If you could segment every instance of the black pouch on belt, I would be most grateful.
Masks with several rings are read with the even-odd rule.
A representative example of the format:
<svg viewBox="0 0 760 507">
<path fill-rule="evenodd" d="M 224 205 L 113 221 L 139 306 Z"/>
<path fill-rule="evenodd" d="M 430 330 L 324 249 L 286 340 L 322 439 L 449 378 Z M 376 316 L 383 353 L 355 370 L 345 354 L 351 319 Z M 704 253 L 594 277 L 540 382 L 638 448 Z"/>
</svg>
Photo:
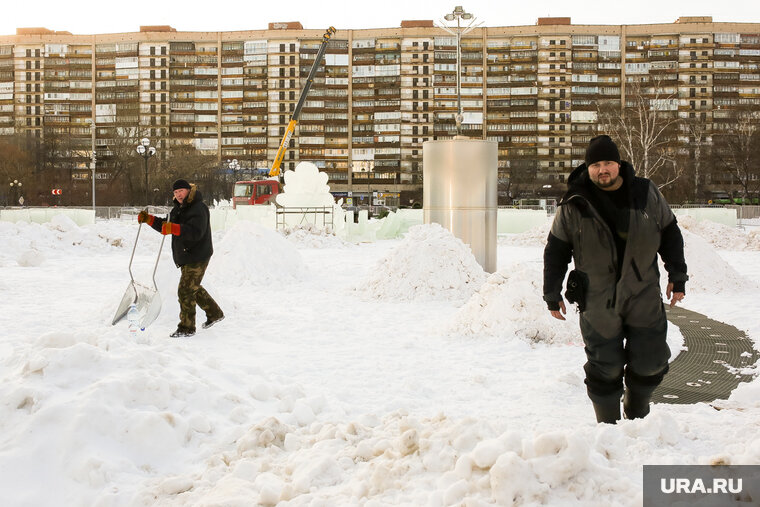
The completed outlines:
<svg viewBox="0 0 760 507">
<path fill-rule="evenodd" d="M 567 284 L 567 288 L 565 293 L 565 297 L 569 303 L 577 303 L 579 312 L 584 312 L 586 308 L 586 293 L 588 285 L 588 278 L 586 274 L 577 270 L 572 270 L 568 275 Z"/>
</svg>

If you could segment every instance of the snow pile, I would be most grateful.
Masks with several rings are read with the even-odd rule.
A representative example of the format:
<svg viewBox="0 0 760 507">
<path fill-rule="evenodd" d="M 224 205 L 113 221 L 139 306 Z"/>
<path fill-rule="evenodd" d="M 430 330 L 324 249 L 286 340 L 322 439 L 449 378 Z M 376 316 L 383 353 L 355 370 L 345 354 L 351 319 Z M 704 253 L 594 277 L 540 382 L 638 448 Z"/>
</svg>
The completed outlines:
<svg viewBox="0 0 760 507">
<path fill-rule="evenodd" d="M 222 240 L 214 244 L 214 257 L 208 268 L 208 277 L 222 286 L 228 284 L 235 286 L 275 284 L 285 281 L 304 278 L 306 271 L 305 265 L 295 247 L 278 233 L 254 223 L 241 220 L 225 234 Z"/>
<path fill-rule="evenodd" d="M 542 298 L 542 272 L 537 265 L 522 265 L 503 269 L 489 276 L 486 282 L 457 313 L 450 328 L 450 332 L 467 336 L 491 336 L 510 341 L 516 337 L 530 342 L 581 345 L 576 306 L 568 304 L 568 313 L 566 317 L 569 322 L 557 320 L 550 315 Z"/>
<path fill-rule="evenodd" d="M 678 223 L 682 230 L 684 229 L 701 237 L 716 248 L 728 250 L 760 250 L 760 231 L 755 230 L 746 232 L 739 229 L 707 220 L 698 221 L 694 218 L 688 215 L 684 215 L 678 218 Z"/>
<path fill-rule="evenodd" d="M 366 291 L 371 297 L 379 299 L 412 300 L 462 300 L 467 298 L 479 288 L 486 279 L 486 273 L 476 261 L 471 249 L 449 231 L 438 224 L 432 223 L 412 227 L 399 246 L 378 262 L 367 278 L 357 285 L 357 290 Z"/>
<path fill-rule="evenodd" d="M 718 294 L 722 293 L 733 294 L 758 289 L 758 284 L 746 278 L 740 274 L 716 253 L 715 249 L 703 238 L 686 230 L 682 230 L 684 241 L 684 253 L 689 279 L 686 284 L 687 297 L 689 292 Z M 667 284 L 667 273 L 662 265 L 660 270 L 663 280 L 663 284 Z"/>
<path fill-rule="evenodd" d="M 544 224 L 532 228 L 522 233 L 516 234 L 500 234 L 498 238 L 498 245 L 524 246 L 538 246 L 545 247 L 549 233 L 551 229 L 552 220 L 547 220 Z"/>
<path fill-rule="evenodd" d="M 325 228 L 317 226 L 313 224 L 306 224 L 291 227 L 287 227 L 282 231 L 288 241 L 299 247 L 310 248 L 343 248 L 349 246 L 349 244 Z"/>
<path fill-rule="evenodd" d="M 112 487 L 114 478 L 121 477 L 140 491 L 139 482 L 153 476 L 172 476 L 180 465 L 209 455 L 218 440 L 233 441 L 241 431 L 260 418 L 275 416 L 294 427 L 310 422 L 324 406 L 324 400 L 311 400 L 296 386 L 274 381 L 260 371 L 219 362 L 205 356 L 188 342 L 147 337 L 143 343 L 130 342 L 124 328 L 109 328 L 99 331 L 49 332 L 25 344 L 17 344 L 14 357 L 3 359 L 0 413 L 0 425 L 5 441 L 26 442 L 11 449 L 3 444 L 4 463 L 14 463 L 13 469 L 3 466 L 3 497 L 5 505 L 57 505 L 63 496 L 69 499 L 66 503 L 81 505 L 136 505 L 129 501 L 131 488 Z M 43 477 L 46 488 L 19 488 L 12 492 L 7 485 L 21 483 L 31 477 Z"/>
<path fill-rule="evenodd" d="M 16 259 L 19 266 L 26 267 L 38 267 L 44 262 L 46 258 L 44 254 L 35 248 L 30 248 L 32 249 L 25 250 L 20 253 Z"/>
<path fill-rule="evenodd" d="M 249 428 L 228 450 L 210 457 L 203 472 L 156 479 L 138 496 L 140 503 L 173 506 L 210 504 L 271 506 L 284 502 L 290 505 L 641 505 L 642 498 L 640 461 L 650 464 L 672 464 L 674 452 L 679 456 L 678 464 L 754 463 L 760 455 L 760 447 L 746 448 L 729 457 L 727 453 L 710 455 L 699 451 L 696 456 L 681 455 L 682 449 L 708 428 L 694 417 L 663 414 L 656 407 L 646 421 L 622 421 L 616 426 L 603 425 L 532 433 L 524 428 L 504 429 L 477 418 L 450 419 L 443 415 L 431 418 L 419 418 L 396 412 L 378 421 L 332 423 L 319 422 L 300 428 L 271 417 Z M 752 421 L 741 422 L 742 429 L 751 431 Z"/>
<path fill-rule="evenodd" d="M 100 224 L 91 225 L 80 227 L 72 220 L 64 215 L 55 215 L 50 221 L 42 224 L 31 222 L 0 222 L 0 263 L 4 260 L 18 260 L 20 265 L 39 265 L 34 262 L 26 263 L 31 258 L 43 259 L 48 257 L 59 256 L 69 251 L 78 252 L 88 255 L 94 252 L 108 252 L 123 245 L 123 239 L 119 237 L 113 238 L 102 233 Z M 123 226 L 118 228 L 123 232 Z M 27 260 L 22 261 L 20 256 Z"/>
</svg>

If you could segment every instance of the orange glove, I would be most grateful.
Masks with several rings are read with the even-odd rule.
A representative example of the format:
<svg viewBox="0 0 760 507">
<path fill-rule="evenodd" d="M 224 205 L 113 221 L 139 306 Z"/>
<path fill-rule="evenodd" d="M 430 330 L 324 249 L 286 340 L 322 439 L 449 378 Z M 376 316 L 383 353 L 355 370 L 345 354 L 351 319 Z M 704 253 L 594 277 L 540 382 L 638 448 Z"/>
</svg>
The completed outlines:
<svg viewBox="0 0 760 507">
<path fill-rule="evenodd" d="M 138 223 L 147 223 L 152 226 L 153 222 L 155 218 L 154 216 L 149 214 L 146 210 L 143 210 L 139 212 L 137 219 L 138 219 Z"/>
<path fill-rule="evenodd" d="M 161 233 L 164 235 L 180 235 L 180 224 L 174 223 L 168 221 L 164 221 L 162 225 L 162 229 Z"/>
</svg>

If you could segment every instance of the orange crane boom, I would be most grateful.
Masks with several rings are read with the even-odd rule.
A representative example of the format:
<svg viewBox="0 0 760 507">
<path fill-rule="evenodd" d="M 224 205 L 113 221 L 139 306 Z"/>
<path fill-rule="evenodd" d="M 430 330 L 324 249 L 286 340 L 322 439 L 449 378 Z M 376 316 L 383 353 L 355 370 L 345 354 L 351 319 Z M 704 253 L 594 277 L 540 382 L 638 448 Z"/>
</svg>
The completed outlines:
<svg viewBox="0 0 760 507">
<path fill-rule="evenodd" d="M 337 31 L 331 25 L 324 34 L 323 38 L 314 62 L 300 95 L 299 100 L 290 119 L 272 166 L 269 172 L 269 177 L 280 176 L 280 168 L 286 152 L 288 148 L 296 127 L 300 113 L 312 84 L 318 67 L 324 55 L 328 43 L 332 35 Z"/>
</svg>

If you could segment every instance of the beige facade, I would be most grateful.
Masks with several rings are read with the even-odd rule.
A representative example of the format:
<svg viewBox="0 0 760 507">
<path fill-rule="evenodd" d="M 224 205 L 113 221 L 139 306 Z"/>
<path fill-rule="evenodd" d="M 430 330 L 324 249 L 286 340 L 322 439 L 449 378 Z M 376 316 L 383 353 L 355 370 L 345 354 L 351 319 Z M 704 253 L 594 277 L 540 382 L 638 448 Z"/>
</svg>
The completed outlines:
<svg viewBox="0 0 760 507">
<path fill-rule="evenodd" d="M 167 27 L 146 27 L 135 33 L 80 36 L 34 29 L 0 37 L 0 135 L 22 134 L 33 139 L 60 138 L 60 155 L 74 178 L 88 178 L 89 156 L 94 147 L 100 174 L 109 177 L 112 160 L 120 151 L 132 149 L 134 137 L 149 136 L 163 158 L 174 146 L 188 144 L 223 161 L 236 158 L 244 168 L 267 168 L 271 163 L 321 41 L 322 30 L 280 29 L 273 23 L 268 30 L 237 32 L 177 32 Z M 595 132 L 599 106 L 621 107 L 633 82 L 662 98 L 661 107 L 713 124 L 736 106 L 760 107 L 760 23 L 712 23 L 710 18 L 683 18 L 672 24 L 595 26 L 569 24 L 569 18 L 542 19 L 534 26 L 477 28 L 465 36 L 462 43 L 462 98 L 465 136 L 498 140 L 500 177 L 506 178 L 508 171 L 537 175 L 538 187 L 560 186 L 574 166 L 581 162 L 585 145 Z M 283 168 L 290 169 L 300 160 L 312 160 L 328 175 L 334 192 L 401 192 L 421 189 L 422 142 L 454 136 L 456 107 L 456 39 L 428 22 L 414 22 L 397 29 L 339 30 L 330 41 L 323 64 L 305 106 Z"/>
</svg>

